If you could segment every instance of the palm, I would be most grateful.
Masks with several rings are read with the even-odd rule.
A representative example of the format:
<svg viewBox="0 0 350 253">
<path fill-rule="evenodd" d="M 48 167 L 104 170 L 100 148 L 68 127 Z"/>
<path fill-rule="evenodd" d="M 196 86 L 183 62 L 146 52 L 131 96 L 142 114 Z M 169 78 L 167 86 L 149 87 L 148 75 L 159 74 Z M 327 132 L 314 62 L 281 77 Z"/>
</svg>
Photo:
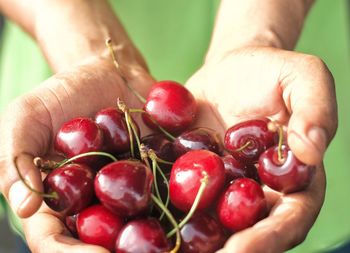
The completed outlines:
<svg viewBox="0 0 350 253">
<path fill-rule="evenodd" d="M 291 99 L 292 89 L 289 84 L 291 77 L 285 64 L 272 54 L 265 55 L 259 51 L 255 54 L 248 51 L 233 53 L 218 62 L 205 65 L 189 80 L 187 86 L 195 95 L 199 101 L 199 113 L 196 125 L 209 127 L 215 129 L 223 136 L 226 129 L 239 121 L 249 118 L 269 117 L 287 126 L 292 112 Z M 235 234 L 229 239 L 223 252 L 231 252 L 233 248 L 238 252 L 280 252 L 302 241 L 315 220 L 322 205 L 325 192 L 325 175 L 322 165 L 316 169 L 316 174 L 310 187 L 305 191 L 286 195 L 280 194 L 266 187 L 264 189 L 270 211 L 269 217 L 259 222 L 251 228 Z M 276 242 L 276 237 L 281 240 Z M 294 229 L 297 224 L 298 229 Z"/>
</svg>

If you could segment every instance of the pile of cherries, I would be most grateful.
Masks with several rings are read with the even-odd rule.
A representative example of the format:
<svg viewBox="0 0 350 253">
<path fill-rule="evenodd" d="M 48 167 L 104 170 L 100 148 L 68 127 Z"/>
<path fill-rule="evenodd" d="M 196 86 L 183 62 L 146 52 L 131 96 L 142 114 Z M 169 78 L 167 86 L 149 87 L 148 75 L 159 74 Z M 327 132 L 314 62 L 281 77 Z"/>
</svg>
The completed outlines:
<svg viewBox="0 0 350 253">
<path fill-rule="evenodd" d="M 278 124 L 267 119 L 255 119 L 242 122 L 228 129 L 222 142 L 214 130 L 202 127 L 189 129 L 195 119 L 197 107 L 195 98 L 184 86 L 172 81 L 163 81 L 155 84 L 150 92 L 143 109 L 129 109 L 122 101 L 118 100 L 117 106 L 103 109 L 96 114 L 94 119 L 86 118 L 75 118 L 63 124 L 55 137 L 55 150 L 66 158 L 61 162 L 46 161 L 40 158 L 34 159 L 37 167 L 48 173 L 44 181 L 44 200 L 51 209 L 62 213 L 65 218 L 64 222 L 73 235 L 85 243 L 99 245 L 113 252 L 151 253 L 156 252 L 211 253 L 221 248 L 229 235 L 251 226 L 268 215 L 267 202 L 262 189 L 262 183 L 277 191 L 289 193 L 305 189 L 311 180 L 313 168 L 300 162 L 283 141 L 283 130 Z M 146 125 L 157 132 L 150 135 L 142 136 L 136 122 L 131 116 L 136 113 L 142 113 L 142 118 Z"/>
</svg>

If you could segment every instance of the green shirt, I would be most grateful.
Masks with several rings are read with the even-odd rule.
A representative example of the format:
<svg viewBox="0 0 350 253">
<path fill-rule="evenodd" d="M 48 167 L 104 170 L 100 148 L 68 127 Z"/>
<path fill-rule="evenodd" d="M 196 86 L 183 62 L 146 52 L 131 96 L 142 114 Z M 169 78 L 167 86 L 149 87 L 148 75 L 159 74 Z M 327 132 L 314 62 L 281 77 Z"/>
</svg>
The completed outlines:
<svg viewBox="0 0 350 253">
<path fill-rule="evenodd" d="M 347 5 L 345 0 L 336 1 L 317 1 L 308 18 L 297 49 L 299 51 L 320 56 L 328 65 L 336 80 L 340 120 L 338 133 L 327 153 L 325 161 L 328 181 L 326 198 L 324 206 L 318 219 L 304 243 L 290 252 L 319 252 L 346 241 L 350 236 L 350 201 L 347 201 L 350 193 L 350 185 L 347 181 L 350 177 L 350 171 L 347 167 L 348 144 L 350 135 L 350 118 L 346 113 L 346 109 L 350 107 L 350 88 L 349 84 L 350 78 L 347 74 L 349 70 L 349 34 Z M 201 64 L 208 46 L 216 11 L 217 1 L 201 0 L 178 0 L 174 1 L 158 0 L 117 0 L 110 1 L 124 24 L 132 39 L 145 57 L 150 67 L 152 74 L 158 79 L 172 79 L 183 83 Z M 6 23 L 1 46 L 0 62 L 0 112 L 15 97 L 31 89 L 51 75 L 50 70 L 34 42 L 17 27 L 10 23 Z M 11 215 L 11 221 L 15 228 L 20 228 L 18 221 Z"/>
</svg>

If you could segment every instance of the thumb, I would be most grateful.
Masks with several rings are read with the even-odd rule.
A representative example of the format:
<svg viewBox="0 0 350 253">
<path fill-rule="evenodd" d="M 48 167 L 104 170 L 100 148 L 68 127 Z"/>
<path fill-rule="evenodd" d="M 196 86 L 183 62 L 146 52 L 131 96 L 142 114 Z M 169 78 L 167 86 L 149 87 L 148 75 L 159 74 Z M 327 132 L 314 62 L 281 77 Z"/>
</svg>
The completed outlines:
<svg viewBox="0 0 350 253">
<path fill-rule="evenodd" d="M 333 77 L 326 66 L 322 61 L 315 57 L 308 56 L 304 59 L 303 64 L 296 63 L 300 65 L 292 71 L 297 71 L 297 75 L 294 73 L 295 78 L 284 84 L 284 97 L 287 98 L 286 104 L 290 107 L 291 116 L 288 125 L 288 144 L 298 159 L 307 164 L 314 165 L 319 164 L 322 160 L 327 147 L 334 136 L 337 128 L 337 107 Z"/>
<path fill-rule="evenodd" d="M 0 180 L 1 184 L 1 189 L 3 193 L 8 200 L 10 205 L 13 210 L 19 217 L 24 218 L 28 217 L 35 213 L 39 208 L 41 206 L 42 198 L 39 194 L 29 189 L 30 186 L 33 189 L 38 192 L 43 192 L 43 189 L 40 172 L 35 166 L 33 162 L 33 157 L 28 154 L 22 154 L 12 160 L 12 162 L 8 160 L 7 170 L 2 179 Z"/>
</svg>

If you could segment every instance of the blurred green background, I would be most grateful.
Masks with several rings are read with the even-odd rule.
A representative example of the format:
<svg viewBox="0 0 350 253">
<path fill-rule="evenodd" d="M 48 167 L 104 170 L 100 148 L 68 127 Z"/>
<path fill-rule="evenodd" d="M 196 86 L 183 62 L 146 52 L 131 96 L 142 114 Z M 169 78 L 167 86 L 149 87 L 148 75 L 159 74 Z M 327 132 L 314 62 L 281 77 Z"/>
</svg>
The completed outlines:
<svg viewBox="0 0 350 253">
<path fill-rule="evenodd" d="M 350 93 L 349 14 L 350 8 L 347 0 L 317 0 L 307 19 L 306 24 L 296 50 L 321 57 L 327 64 L 335 77 L 339 109 L 339 127 L 338 132 L 327 153 L 325 161 L 328 181 L 326 198 L 324 206 L 319 217 L 304 243 L 289 252 L 296 253 L 328 252 L 328 250 L 344 243 L 350 238 L 350 186 L 348 182 L 350 177 L 350 170 L 348 164 L 350 137 Z M 167 1 L 163 0 L 118 0 L 110 1 L 125 25 L 131 37 L 136 43 L 147 60 L 154 76 L 159 79 L 173 79 L 183 83 L 200 65 L 208 45 L 216 8 L 218 1 L 188 0 Z M 18 28 L 10 23 L 6 23 L 4 32 L 5 36 L 2 40 L 0 55 L 0 111 L 15 97 L 31 89 L 51 74 L 49 69 L 35 44 Z M 12 224 L 18 228 L 18 223 L 12 218 Z M 2 214 L 0 204 L 0 220 Z"/>
</svg>

